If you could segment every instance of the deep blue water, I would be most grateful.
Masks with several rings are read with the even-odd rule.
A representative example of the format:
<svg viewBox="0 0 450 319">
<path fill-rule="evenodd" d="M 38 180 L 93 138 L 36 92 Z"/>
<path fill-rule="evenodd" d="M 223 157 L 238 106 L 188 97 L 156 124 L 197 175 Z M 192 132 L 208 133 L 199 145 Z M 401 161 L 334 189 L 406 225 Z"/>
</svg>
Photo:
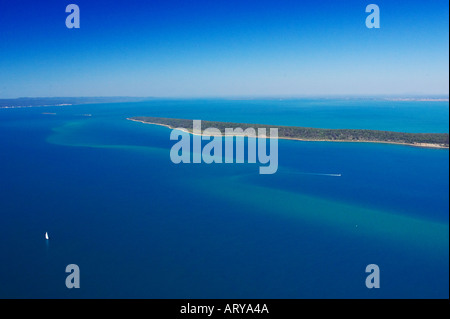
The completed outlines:
<svg viewBox="0 0 450 319">
<path fill-rule="evenodd" d="M 0 298 L 80 298 L 376 298 L 449 298 L 449 151 L 383 144 L 279 141 L 279 171 L 273 175 L 258 175 L 259 164 L 172 164 L 168 153 L 172 145 L 167 128 L 127 121 L 127 117 L 144 115 L 210 120 L 333 128 L 360 128 L 414 132 L 448 132 L 448 102 L 408 102 L 345 100 L 232 101 L 228 100 L 155 100 L 146 102 L 17 109 L 0 109 Z M 374 263 L 380 266 L 382 288 L 369 290 L 365 286 L 365 266 Z M 69 290 L 65 286 L 65 266 L 72 263 L 79 265 L 81 272 L 81 288 Z M 47 243 L 43 236 L 47 230 L 51 238 Z M 321 175 L 340 173 L 341 177 Z"/>
</svg>

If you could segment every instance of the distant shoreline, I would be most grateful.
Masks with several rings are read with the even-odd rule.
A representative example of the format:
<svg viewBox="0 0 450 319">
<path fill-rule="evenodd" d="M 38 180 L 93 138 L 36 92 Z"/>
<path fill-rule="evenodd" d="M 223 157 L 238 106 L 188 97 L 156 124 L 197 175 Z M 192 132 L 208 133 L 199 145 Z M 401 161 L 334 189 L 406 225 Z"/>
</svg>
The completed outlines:
<svg viewBox="0 0 450 319">
<path fill-rule="evenodd" d="M 349 96 L 315 95 L 307 96 L 309 95 L 300 96 L 292 95 L 281 95 L 279 96 L 228 96 L 206 97 L 141 97 L 119 96 L 77 97 L 32 97 L 10 98 L 0 98 L 0 109 L 32 108 L 37 107 L 68 106 L 74 105 L 93 104 L 116 103 L 128 103 L 149 101 L 162 100 L 207 100 L 211 99 L 218 100 L 236 100 L 240 101 L 249 100 L 259 100 L 263 101 L 270 100 L 302 100 L 307 99 L 328 100 L 332 100 L 377 101 L 406 102 L 449 102 L 449 97 L 444 95 L 428 96 L 376 96 L 363 96 L 353 95 Z"/>
<path fill-rule="evenodd" d="M 411 102 L 449 102 L 449 98 L 386 98 L 387 101 L 392 101 Z"/>
<path fill-rule="evenodd" d="M 278 136 L 277 139 L 292 140 L 312 142 L 336 142 L 359 143 L 372 143 L 391 144 L 409 146 L 425 148 L 438 149 L 449 149 L 448 145 L 436 143 L 420 143 L 422 142 L 411 143 L 390 141 L 372 140 L 353 140 L 319 139 L 294 137 Z M 180 128 L 173 126 L 169 124 L 153 122 L 138 118 L 131 117 L 133 118 L 127 118 L 127 120 L 148 124 L 156 125 L 166 127 L 170 129 L 175 129 L 183 131 L 193 135 L 198 135 L 202 136 L 206 134 L 202 134 L 194 133 L 193 131 L 186 128 Z M 223 137 L 234 136 L 239 136 L 244 137 L 248 135 L 242 134 L 237 134 L 229 135 L 221 134 L 219 135 L 215 134 L 207 134 L 207 136 L 219 136 Z M 246 127 L 252 126 L 260 126 L 262 125 L 244 124 L 248 126 Z M 215 122 L 213 123 L 230 124 L 225 122 Z M 268 128 L 275 126 L 267 125 Z M 254 138 L 257 138 L 257 136 L 250 136 Z M 267 138 L 272 138 L 274 137 L 267 136 Z M 235 124 L 241 124 L 240 122 Z M 169 119 L 172 120 L 177 120 L 175 119 Z M 163 120 L 163 118 L 158 118 Z M 245 127 L 241 128 L 245 129 Z"/>
</svg>

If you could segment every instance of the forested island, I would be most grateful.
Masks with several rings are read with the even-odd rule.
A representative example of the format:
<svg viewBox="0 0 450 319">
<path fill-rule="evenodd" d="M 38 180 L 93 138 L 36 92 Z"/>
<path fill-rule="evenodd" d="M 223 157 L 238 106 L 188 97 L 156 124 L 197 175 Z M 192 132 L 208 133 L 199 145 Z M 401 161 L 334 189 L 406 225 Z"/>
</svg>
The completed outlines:
<svg viewBox="0 0 450 319">
<path fill-rule="evenodd" d="M 421 147 L 440 148 L 449 148 L 449 133 L 404 133 L 400 132 L 358 129 L 328 129 L 288 126 L 239 123 L 211 121 L 202 121 L 201 123 L 203 128 L 207 128 L 211 127 L 219 129 L 223 134 L 226 128 L 241 128 L 244 130 L 248 128 L 253 128 L 256 130 L 259 128 L 265 128 L 268 130 L 271 128 L 278 128 L 278 139 L 289 139 L 307 141 L 325 141 L 348 142 L 359 142 L 388 143 L 408 145 Z M 131 120 L 150 124 L 161 125 L 171 128 L 182 128 L 193 134 L 193 120 L 155 117 L 139 117 L 128 118 Z"/>
</svg>

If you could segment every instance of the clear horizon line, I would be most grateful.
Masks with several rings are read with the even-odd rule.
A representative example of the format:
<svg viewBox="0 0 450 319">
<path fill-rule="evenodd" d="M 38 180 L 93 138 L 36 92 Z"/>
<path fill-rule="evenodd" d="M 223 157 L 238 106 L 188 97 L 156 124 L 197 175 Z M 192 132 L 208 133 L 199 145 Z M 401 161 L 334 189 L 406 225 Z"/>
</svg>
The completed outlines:
<svg viewBox="0 0 450 319">
<path fill-rule="evenodd" d="M 146 99 L 233 99 L 238 98 L 253 99 L 262 98 L 260 99 L 291 98 L 336 98 L 401 98 L 445 98 L 449 99 L 450 97 L 449 93 L 435 94 L 428 94 L 418 93 L 416 94 L 296 94 L 288 95 L 286 94 L 280 95 L 228 95 L 224 96 L 220 95 L 215 95 L 207 96 L 209 95 L 189 96 L 143 96 L 121 95 L 105 95 L 57 96 L 31 96 L 9 97 L 0 97 L 0 100 L 32 99 L 55 99 L 59 98 L 63 99 L 72 98 L 112 98 L 110 99 L 119 98 Z"/>
</svg>

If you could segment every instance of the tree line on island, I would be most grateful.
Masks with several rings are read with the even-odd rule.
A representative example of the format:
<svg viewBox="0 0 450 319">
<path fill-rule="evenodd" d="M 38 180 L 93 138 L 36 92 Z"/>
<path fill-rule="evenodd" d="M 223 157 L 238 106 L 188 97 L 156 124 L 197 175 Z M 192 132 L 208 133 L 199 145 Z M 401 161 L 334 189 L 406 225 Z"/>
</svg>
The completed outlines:
<svg viewBox="0 0 450 319">
<path fill-rule="evenodd" d="M 312 141 L 336 141 L 359 142 L 369 142 L 398 143 L 415 145 L 426 144 L 432 144 L 441 147 L 449 147 L 449 133 L 408 133 L 388 131 L 360 129 L 328 129 L 290 126 L 280 126 L 256 124 L 210 121 L 202 121 L 202 127 L 206 128 L 211 127 L 219 129 L 222 133 L 225 132 L 225 128 L 241 128 L 244 130 L 248 128 L 253 128 L 256 130 L 259 128 L 278 128 L 278 138 L 298 139 Z M 148 123 L 166 125 L 172 128 L 183 128 L 192 133 L 193 127 L 193 120 L 155 117 L 144 117 L 132 117 L 131 120 L 140 121 Z"/>
</svg>

